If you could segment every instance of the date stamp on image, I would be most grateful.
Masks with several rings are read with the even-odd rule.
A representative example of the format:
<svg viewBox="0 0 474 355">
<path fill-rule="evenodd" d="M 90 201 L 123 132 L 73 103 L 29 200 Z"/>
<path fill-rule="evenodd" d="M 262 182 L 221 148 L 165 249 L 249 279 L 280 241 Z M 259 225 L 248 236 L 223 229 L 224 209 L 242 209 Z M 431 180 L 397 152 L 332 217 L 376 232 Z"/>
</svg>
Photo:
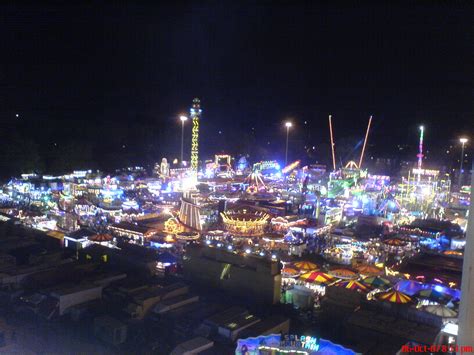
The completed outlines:
<svg viewBox="0 0 474 355">
<path fill-rule="evenodd" d="M 458 353 L 462 354 L 467 353 L 473 353 L 473 346 L 465 346 L 449 344 L 450 345 L 437 344 L 439 345 L 402 345 L 402 352 L 411 353 L 409 352 L 420 353 Z"/>
</svg>

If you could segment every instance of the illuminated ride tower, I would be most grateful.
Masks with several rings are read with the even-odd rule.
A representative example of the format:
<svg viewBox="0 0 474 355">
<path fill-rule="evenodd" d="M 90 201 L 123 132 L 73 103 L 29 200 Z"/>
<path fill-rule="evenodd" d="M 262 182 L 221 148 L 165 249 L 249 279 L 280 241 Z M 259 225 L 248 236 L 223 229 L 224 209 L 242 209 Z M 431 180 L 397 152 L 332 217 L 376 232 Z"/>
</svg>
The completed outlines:
<svg viewBox="0 0 474 355">
<path fill-rule="evenodd" d="M 190 115 L 192 122 L 192 127 L 191 150 L 191 169 L 196 176 L 198 171 L 199 151 L 199 121 L 202 111 L 200 107 L 200 101 L 198 98 L 194 98 L 192 106 L 190 110 Z"/>
<path fill-rule="evenodd" d="M 420 126 L 419 148 L 419 153 L 417 154 L 418 162 L 418 175 L 417 179 L 420 183 L 422 165 L 423 153 L 423 146 L 424 130 L 424 126 Z"/>
</svg>

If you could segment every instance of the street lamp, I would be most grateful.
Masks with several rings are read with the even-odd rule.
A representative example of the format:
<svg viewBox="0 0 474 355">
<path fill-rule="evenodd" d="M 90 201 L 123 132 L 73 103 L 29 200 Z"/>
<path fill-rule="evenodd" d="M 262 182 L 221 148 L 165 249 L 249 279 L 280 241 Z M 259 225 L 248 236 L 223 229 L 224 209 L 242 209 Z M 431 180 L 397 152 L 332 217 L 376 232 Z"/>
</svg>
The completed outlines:
<svg viewBox="0 0 474 355">
<path fill-rule="evenodd" d="M 285 166 L 287 166 L 288 156 L 288 144 L 289 134 L 289 130 L 292 126 L 292 122 L 288 121 L 286 123 L 285 121 L 286 133 L 286 141 L 285 158 Z"/>
<path fill-rule="evenodd" d="M 184 141 L 184 124 L 186 120 L 187 122 L 188 117 L 183 115 L 182 115 L 178 118 L 180 118 L 182 124 L 181 141 L 181 164 L 183 164 L 183 159 Z"/>
<path fill-rule="evenodd" d="M 464 155 L 464 151 L 465 145 L 468 141 L 468 139 L 464 137 L 461 137 L 459 140 L 462 146 L 461 147 L 461 159 L 460 164 L 459 181 L 458 183 L 461 188 L 462 182 L 463 167 Z"/>
</svg>

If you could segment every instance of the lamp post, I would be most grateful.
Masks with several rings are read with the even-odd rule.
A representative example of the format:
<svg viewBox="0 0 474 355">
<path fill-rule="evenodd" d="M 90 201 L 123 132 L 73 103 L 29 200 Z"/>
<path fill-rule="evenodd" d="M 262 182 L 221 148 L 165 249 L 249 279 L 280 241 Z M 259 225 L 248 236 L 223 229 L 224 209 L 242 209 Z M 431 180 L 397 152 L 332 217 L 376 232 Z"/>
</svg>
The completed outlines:
<svg viewBox="0 0 474 355">
<path fill-rule="evenodd" d="M 181 165 L 183 165 L 183 159 L 184 141 L 184 124 L 186 120 L 187 122 L 188 117 L 183 115 L 182 115 L 178 118 L 180 118 L 182 124 L 181 141 Z"/>
<path fill-rule="evenodd" d="M 461 144 L 461 155 L 460 168 L 459 177 L 459 181 L 458 182 L 460 188 L 462 184 L 463 165 L 464 157 L 464 151 L 465 145 L 468 141 L 468 139 L 464 137 L 461 137 L 459 140 Z"/>
<path fill-rule="evenodd" d="M 289 130 L 292 126 L 292 122 L 288 121 L 286 123 L 285 121 L 286 133 L 286 141 L 285 158 L 285 166 L 287 166 L 288 156 L 288 148 L 289 134 Z"/>
</svg>

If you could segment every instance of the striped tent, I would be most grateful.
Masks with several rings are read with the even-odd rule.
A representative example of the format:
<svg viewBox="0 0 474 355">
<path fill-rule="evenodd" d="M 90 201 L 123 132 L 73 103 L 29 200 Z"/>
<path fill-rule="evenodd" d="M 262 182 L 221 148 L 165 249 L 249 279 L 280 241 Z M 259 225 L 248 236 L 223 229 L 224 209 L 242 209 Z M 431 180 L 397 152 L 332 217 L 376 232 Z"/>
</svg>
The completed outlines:
<svg viewBox="0 0 474 355">
<path fill-rule="evenodd" d="M 112 235 L 108 234 L 97 234 L 90 237 L 89 236 L 89 240 L 95 242 L 99 243 L 112 241 L 113 239 Z"/>
<path fill-rule="evenodd" d="M 338 268 L 340 269 L 334 269 L 329 271 L 328 274 L 334 277 L 336 277 L 342 279 L 356 279 L 360 276 L 357 273 L 351 270 L 342 268 Z"/>
<path fill-rule="evenodd" d="M 419 298 L 421 298 L 428 299 L 432 301 L 445 304 L 449 302 L 452 298 L 449 294 L 438 291 L 433 288 L 428 288 L 430 289 L 424 289 L 420 291 L 415 295 Z"/>
<path fill-rule="evenodd" d="M 366 293 L 370 291 L 370 288 L 367 286 L 363 284 L 358 281 L 354 280 L 349 280 L 351 281 L 342 281 L 337 283 L 336 286 L 341 287 L 343 287 L 347 289 L 354 290 L 361 292 Z"/>
<path fill-rule="evenodd" d="M 428 305 L 430 306 L 425 306 L 423 309 L 427 312 L 431 313 L 443 318 L 453 318 L 457 317 L 458 313 L 455 311 L 445 306 L 441 305 Z"/>
<path fill-rule="evenodd" d="M 357 271 L 362 275 L 367 276 L 375 276 L 383 274 L 383 270 L 371 265 L 362 265 L 357 267 L 356 266 Z"/>
<path fill-rule="evenodd" d="M 331 276 L 327 274 L 322 272 L 313 271 L 304 274 L 300 276 L 300 280 L 310 283 L 323 284 L 327 284 L 331 283 L 336 280 Z"/>
<path fill-rule="evenodd" d="M 305 272 L 310 271 L 319 270 L 319 267 L 315 264 L 311 262 L 305 261 L 300 261 L 292 264 L 292 268 L 293 267 Z"/>
<path fill-rule="evenodd" d="M 282 269 L 281 272 L 284 277 L 295 277 L 299 275 L 300 273 L 301 272 L 297 269 L 292 267 L 286 267 Z"/>
<path fill-rule="evenodd" d="M 362 283 L 373 288 L 381 288 L 386 289 L 390 287 L 392 283 L 388 280 L 379 276 L 372 276 L 366 278 L 362 280 Z"/>
<path fill-rule="evenodd" d="M 403 293 L 398 291 L 393 290 L 387 292 L 381 293 L 376 296 L 378 300 L 392 302 L 390 303 L 405 304 L 411 302 L 412 298 L 409 296 Z"/>
</svg>

